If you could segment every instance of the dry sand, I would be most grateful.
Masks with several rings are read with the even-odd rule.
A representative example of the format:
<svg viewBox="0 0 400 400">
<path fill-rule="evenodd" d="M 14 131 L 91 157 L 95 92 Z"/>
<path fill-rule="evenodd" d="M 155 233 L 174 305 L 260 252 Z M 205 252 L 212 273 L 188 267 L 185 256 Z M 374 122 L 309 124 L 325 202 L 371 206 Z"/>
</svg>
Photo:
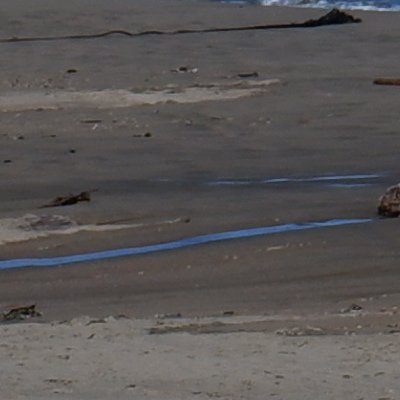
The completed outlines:
<svg viewBox="0 0 400 400">
<path fill-rule="evenodd" d="M 398 77 L 400 27 L 397 13 L 351 12 L 364 21 L 360 24 L 304 29 L 232 32 L 132 38 L 116 35 L 97 39 L 0 43 L 3 62 L 0 80 L 0 180 L 0 258 L 48 257 L 161 242 L 194 235 L 249 227 L 337 218 L 374 218 L 378 196 L 399 179 L 399 88 L 372 85 L 377 77 Z M 399 399 L 398 354 L 399 258 L 398 220 L 375 220 L 370 223 L 228 241 L 167 252 L 51 268 L 30 268 L 0 271 L 0 307 L 35 303 L 43 315 L 37 323 L 0 325 L 1 399 L 213 398 L 236 399 L 307 399 L 311 398 L 368 400 Z M 0 19 L 0 39 L 99 33 L 117 28 L 129 31 L 190 29 L 297 22 L 321 16 L 326 10 L 271 8 L 185 1 L 35 1 L 17 0 L 3 7 Z M 57 208 L 39 208 L 56 197 L 93 189 L 92 202 Z M 368 174 L 372 177 L 353 181 L 313 181 L 314 176 Z M 268 178 L 294 178 L 292 182 L 261 183 Z M 153 316 L 179 313 L 184 317 L 172 320 Z M 88 323 L 91 319 L 110 317 L 101 323 Z"/>
<path fill-rule="evenodd" d="M 316 397 L 331 400 L 342 398 L 351 399 L 398 399 L 398 388 L 399 336 L 358 335 L 354 336 L 317 336 L 321 333 L 314 330 L 314 336 L 292 336 L 253 332 L 240 332 L 220 334 L 198 334 L 178 333 L 158 335 L 148 333 L 153 326 L 178 325 L 176 320 L 168 322 L 161 320 L 155 322 L 109 318 L 105 320 L 92 320 L 88 318 L 80 318 L 67 323 L 46 325 L 35 324 L 2 326 L 0 349 L 1 362 L 4 369 L 0 377 L 2 399 L 133 399 L 260 399 L 305 400 Z M 181 321 L 179 324 L 198 323 L 200 321 Z M 206 322 L 215 325 L 219 320 L 211 319 Z"/>
</svg>

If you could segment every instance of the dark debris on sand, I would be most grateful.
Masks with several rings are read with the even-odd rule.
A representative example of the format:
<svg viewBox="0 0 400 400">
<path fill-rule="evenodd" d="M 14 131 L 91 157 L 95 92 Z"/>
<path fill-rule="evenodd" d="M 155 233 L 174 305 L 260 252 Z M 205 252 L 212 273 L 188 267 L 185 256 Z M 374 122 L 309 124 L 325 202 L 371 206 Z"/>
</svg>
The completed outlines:
<svg viewBox="0 0 400 400">
<path fill-rule="evenodd" d="M 380 197 L 379 201 L 378 210 L 378 214 L 384 217 L 392 217 L 392 218 L 400 216 L 400 182 L 399 184 L 389 187 L 383 196 Z"/>
<path fill-rule="evenodd" d="M 60 196 L 51 201 L 51 202 L 41 206 L 40 208 L 55 207 L 73 205 L 79 202 L 90 202 L 91 200 L 91 193 L 95 191 L 96 190 L 91 190 L 93 191 L 84 191 L 76 195 Z"/>
<path fill-rule="evenodd" d="M 31 318 L 37 317 L 41 317 L 42 315 L 41 313 L 36 310 L 36 305 L 34 304 L 30 304 L 32 305 L 14 307 L 8 310 L 3 312 L 2 315 L 4 321 L 12 321 L 25 320 Z"/>
</svg>

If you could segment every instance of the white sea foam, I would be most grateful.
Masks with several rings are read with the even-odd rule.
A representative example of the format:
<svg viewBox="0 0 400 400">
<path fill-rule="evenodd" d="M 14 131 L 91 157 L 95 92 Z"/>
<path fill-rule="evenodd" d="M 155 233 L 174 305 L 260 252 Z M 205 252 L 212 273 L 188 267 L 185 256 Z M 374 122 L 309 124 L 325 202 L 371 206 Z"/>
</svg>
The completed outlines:
<svg viewBox="0 0 400 400">
<path fill-rule="evenodd" d="M 321 8 L 325 9 L 332 8 L 336 8 L 352 10 L 362 10 L 385 11 L 400 11 L 400 0 L 326 0 L 246 0 L 241 1 L 231 0 L 220 0 L 220 2 L 250 4 L 259 4 L 267 6 L 275 5 L 276 6 L 284 6 L 308 8 Z"/>
<path fill-rule="evenodd" d="M 0 245 L 8 243 L 19 242 L 48 236 L 54 234 L 71 234 L 83 231 L 102 231 L 124 229 L 138 226 L 135 224 L 116 224 L 94 225 L 90 224 L 86 225 L 81 225 L 67 217 L 59 215 L 43 215 L 27 214 L 23 216 L 15 218 L 5 218 L 0 220 Z"/>
<path fill-rule="evenodd" d="M 345 0 L 341 1 L 329 0 L 260 0 L 259 3 L 266 6 L 271 5 L 310 8 L 332 8 L 334 7 L 342 9 L 355 10 L 364 10 L 387 11 L 400 11 L 400 1 L 363 0 Z"/>
<path fill-rule="evenodd" d="M 0 219 L 0 245 L 19 242 L 36 239 L 58 234 L 73 234 L 81 232 L 101 232 L 137 228 L 153 225 L 161 225 L 177 223 L 183 220 L 180 218 L 160 221 L 152 224 L 147 223 L 124 223 L 86 224 L 80 224 L 66 216 L 58 215 L 43 215 L 27 214 L 21 217 Z"/>
<path fill-rule="evenodd" d="M 171 102 L 178 103 L 197 103 L 205 101 L 214 101 L 231 100 L 266 93 L 271 85 L 282 83 L 279 79 L 267 79 L 265 80 L 242 80 L 230 82 L 220 82 L 203 85 L 199 85 L 188 87 L 168 87 L 158 90 L 150 90 L 143 92 L 136 92 L 125 90 L 115 90 L 111 89 L 94 91 L 67 91 L 63 90 L 47 91 L 23 91 L 0 94 L 0 111 L 22 111 L 36 109 L 51 109 L 87 107 L 106 108 L 112 108 L 131 107 L 143 105 L 152 105 Z"/>
</svg>

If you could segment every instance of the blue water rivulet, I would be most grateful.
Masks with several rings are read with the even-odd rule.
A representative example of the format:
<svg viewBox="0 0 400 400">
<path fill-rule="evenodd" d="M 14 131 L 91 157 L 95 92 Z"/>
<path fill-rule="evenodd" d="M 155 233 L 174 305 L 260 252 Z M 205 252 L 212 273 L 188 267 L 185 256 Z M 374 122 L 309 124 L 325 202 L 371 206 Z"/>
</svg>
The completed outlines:
<svg viewBox="0 0 400 400">
<path fill-rule="evenodd" d="M 285 224 L 251 228 L 207 234 L 189 237 L 162 243 L 153 244 L 142 246 L 117 249 L 79 254 L 55 257 L 41 258 L 12 259 L 0 261 L 0 270 L 5 269 L 40 266 L 41 267 L 49 267 L 82 262 L 110 259 L 120 257 L 151 253 L 183 248 L 192 246 L 227 240 L 253 237 L 257 236 L 312 229 L 345 225 L 366 223 L 372 220 L 364 217 L 363 219 L 334 219 L 323 221 Z"/>
</svg>

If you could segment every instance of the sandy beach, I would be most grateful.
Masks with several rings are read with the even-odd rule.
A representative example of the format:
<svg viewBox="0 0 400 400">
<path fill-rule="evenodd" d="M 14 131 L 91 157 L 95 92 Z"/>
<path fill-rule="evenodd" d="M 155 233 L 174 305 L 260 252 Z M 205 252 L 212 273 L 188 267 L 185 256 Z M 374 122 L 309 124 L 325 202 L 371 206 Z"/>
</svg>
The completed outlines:
<svg viewBox="0 0 400 400">
<path fill-rule="evenodd" d="M 322 17 L 328 10 L 231 5 L 209 2 L 140 0 L 51 2 L 18 0 L 1 7 L 0 42 L 3 58 L 0 82 L 0 260 L 54 257 L 162 243 L 201 235 L 259 227 L 341 219 L 372 219 L 368 222 L 222 241 L 154 253 L 59 266 L 0 269 L 0 311 L 19 305 L 35 304 L 41 315 L 21 324 L 8 321 L 0 324 L 1 384 L 3 399 L 138 399 L 308 399 L 312 397 L 328 399 L 380 400 L 398 399 L 399 268 L 398 219 L 377 219 L 376 203 L 387 187 L 399 181 L 399 87 L 373 85 L 374 78 L 398 78 L 400 25 L 398 13 L 350 11 L 363 22 L 314 28 L 135 36 L 116 33 L 97 38 L 61 39 L 73 35 L 94 35 L 116 30 L 127 32 L 192 30 L 299 22 Z M 57 197 L 90 191 L 91 200 L 68 206 L 41 208 Z M 54 40 L 10 40 L 6 39 L 58 38 Z"/>
</svg>

